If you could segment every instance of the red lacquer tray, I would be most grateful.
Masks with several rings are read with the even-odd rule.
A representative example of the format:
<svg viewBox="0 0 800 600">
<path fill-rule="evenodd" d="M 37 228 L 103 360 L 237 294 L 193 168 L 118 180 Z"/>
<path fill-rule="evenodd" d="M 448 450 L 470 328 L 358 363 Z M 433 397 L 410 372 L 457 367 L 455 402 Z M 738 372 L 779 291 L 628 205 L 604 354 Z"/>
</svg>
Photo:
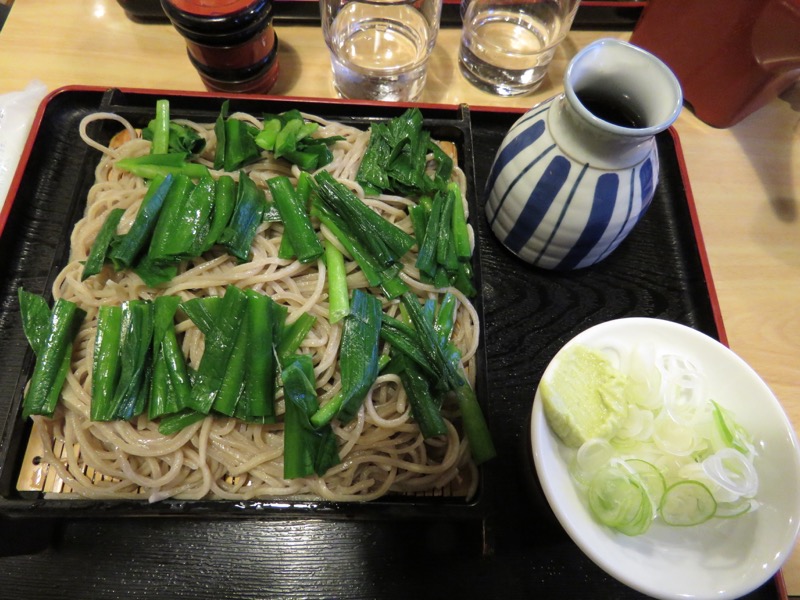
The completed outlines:
<svg viewBox="0 0 800 600">
<path fill-rule="evenodd" d="M 173 114 L 213 120 L 223 99 L 209 94 L 71 87 L 54 92 L 42 106 L 11 190 L 17 194 L 0 215 L 5 227 L 0 238 L 0 442 L 0 546 L 3 592 L 7 597 L 50 598 L 54 586 L 62 583 L 82 598 L 136 597 L 157 588 L 159 597 L 224 598 L 417 598 L 642 598 L 595 566 L 561 529 L 540 492 L 530 456 L 527 420 L 540 375 L 557 350 L 578 332 L 600 322 L 627 316 L 659 317 L 683 323 L 725 341 L 677 136 L 672 130 L 659 134 L 660 180 L 649 212 L 623 244 L 603 263 L 578 272 L 561 274 L 538 270 L 518 260 L 495 241 L 483 216 L 483 186 L 497 147 L 520 111 L 433 105 L 420 106 L 435 135 L 455 137 L 467 171 L 480 261 L 480 304 L 484 319 L 483 363 L 479 387 L 499 456 L 485 465 L 478 500 L 468 503 L 450 499 L 389 500 L 367 504 L 184 501 L 164 503 L 67 501 L 16 492 L 15 483 L 24 456 L 27 428 L 18 411 L 30 358 L 19 320 L 16 290 L 45 291 L 65 253 L 67 232 L 82 210 L 97 155 L 80 141 L 77 125 L 84 115 L 99 110 L 116 110 L 148 119 L 158 97 L 169 97 Z M 397 104 L 240 96 L 231 99 L 231 110 L 278 112 L 291 106 L 327 117 L 362 123 L 394 116 L 406 107 Z M 780 574 L 746 598 L 774 600 L 787 597 Z"/>
</svg>

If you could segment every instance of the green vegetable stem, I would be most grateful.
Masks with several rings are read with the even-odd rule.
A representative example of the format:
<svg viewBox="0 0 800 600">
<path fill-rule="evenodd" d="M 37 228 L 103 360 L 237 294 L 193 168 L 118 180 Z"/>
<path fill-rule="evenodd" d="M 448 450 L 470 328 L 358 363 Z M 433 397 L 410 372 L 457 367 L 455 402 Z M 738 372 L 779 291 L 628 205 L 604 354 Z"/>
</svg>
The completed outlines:
<svg viewBox="0 0 800 600">
<path fill-rule="evenodd" d="M 222 233 L 227 226 L 234 211 L 236 203 L 236 183 L 232 176 L 228 175 L 221 175 L 216 181 L 214 193 L 213 207 L 208 231 L 204 241 L 202 251 L 206 251 L 212 248 L 218 241 Z"/>
<path fill-rule="evenodd" d="M 132 225 L 128 232 L 116 240 L 112 245 L 109 255 L 117 270 L 131 267 L 149 242 L 157 223 L 160 212 L 173 182 L 173 175 L 158 176 L 151 181 Z"/>
<path fill-rule="evenodd" d="M 98 274 L 104 266 L 108 252 L 116 235 L 117 228 L 125 211 L 118 208 L 110 211 L 95 239 L 91 247 L 81 275 L 81 280 L 84 281 L 89 277 Z"/>
<path fill-rule="evenodd" d="M 286 175 L 270 178 L 267 183 L 284 225 L 284 234 L 288 239 L 293 252 L 301 262 L 306 263 L 316 261 L 323 253 L 323 247 L 311 223 L 309 214 L 301 196 Z"/>
<path fill-rule="evenodd" d="M 198 412 L 205 414 L 209 413 L 224 382 L 228 364 L 231 359 L 244 318 L 247 300 L 245 293 L 233 285 L 227 287 L 219 307 L 218 318 L 214 320 L 214 325 L 206 336 L 204 352 L 197 371 L 188 406 Z"/>
<path fill-rule="evenodd" d="M 50 331 L 51 310 L 44 298 L 40 296 L 26 291 L 20 287 L 18 290 L 18 298 L 24 333 L 32 349 L 37 356 L 41 354 Z"/>
<path fill-rule="evenodd" d="M 188 405 L 194 411 L 205 414 L 213 411 L 252 422 L 269 423 L 276 421 L 274 404 L 278 366 L 281 359 L 289 360 L 317 319 L 305 312 L 289 327 L 285 327 L 286 309 L 267 296 L 253 290 L 242 291 L 234 286 L 228 286 L 222 298 L 196 298 L 181 304 L 181 308 L 205 335 L 205 350 L 195 377 Z"/>
<path fill-rule="evenodd" d="M 199 178 L 210 174 L 206 166 L 189 160 L 190 156 L 187 152 L 171 152 L 163 154 L 151 154 L 134 157 L 122 158 L 115 163 L 116 167 L 148 180 L 163 177 L 169 174 L 176 175 L 182 175 L 192 178 Z"/>
<path fill-rule="evenodd" d="M 340 364 L 342 387 L 341 393 L 336 396 L 312 416 L 311 421 L 316 426 L 329 422 L 334 416 L 344 423 L 349 422 L 356 414 L 361 406 L 368 391 L 375 382 L 378 374 L 379 340 L 382 313 L 380 301 L 374 296 L 360 289 L 356 289 L 353 293 L 350 314 L 345 318 L 340 346 Z"/>
<path fill-rule="evenodd" d="M 246 360 L 246 375 L 243 400 L 246 406 L 244 411 L 245 419 L 258 419 L 264 422 L 275 422 L 275 410 L 274 405 L 277 370 L 274 348 L 274 324 L 275 316 L 274 301 L 269 297 L 248 289 L 247 294 L 247 315 L 246 320 L 250 342 Z"/>
<path fill-rule="evenodd" d="M 187 212 L 186 207 L 194 186 L 192 180 L 185 175 L 177 175 L 174 180 L 165 199 L 152 234 L 148 252 L 148 258 L 155 263 L 172 262 L 178 259 L 179 246 L 191 235 L 188 231 L 182 231 L 181 223 Z M 192 225 L 186 225 L 187 229 Z"/>
<path fill-rule="evenodd" d="M 364 246 L 368 248 L 381 267 L 386 268 L 394 264 L 413 247 L 415 240 L 399 228 L 387 221 L 361 201 L 354 193 L 342 184 L 336 181 L 330 173 L 323 171 L 314 176 L 318 187 L 318 193 L 323 202 L 346 223 L 348 227 Z"/>
<path fill-rule="evenodd" d="M 194 129 L 188 126 L 180 124 L 170 120 L 170 105 L 168 99 L 159 99 L 156 103 L 156 115 L 142 131 L 142 138 L 151 141 L 151 154 L 184 153 L 188 155 L 198 155 L 205 147 L 205 138 Z"/>
<path fill-rule="evenodd" d="M 158 430 L 163 435 L 172 435 L 193 424 L 203 420 L 207 415 L 203 413 L 190 410 L 186 410 L 179 413 L 166 416 L 160 420 Z"/>
<path fill-rule="evenodd" d="M 312 212 L 336 237 L 364 272 L 365 276 L 372 287 L 380 285 L 387 298 L 393 299 L 408 291 L 406 284 L 398 277 L 402 267 L 401 258 L 414 246 L 415 240 L 398 227 L 383 218 L 365 204 L 348 188 L 334 179 L 329 173 L 322 171 L 315 176 L 317 197 L 313 203 Z"/>
<path fill-rule="evenodd" d="M 417 333 L 422 351 L 439 378 L 442 386 L 445 390 L 455 393 L 462 418 L 464 430 L 470 445 L 471 453 L 476 464 L 480 464 L 494 457 L 496 453 L 489 429 L 474 391 L 467 381 L 460 364 L 460 356 L 455 355 L 442 344 L 433 324 L 425 316 L 416 296 L 410 293 L 405 293 L 401 300 Z"/>
<path fill-rule="evenodd" d="M 222 297 L 210 296 L 208 297 L 196 298 L 183 302 L 179 307 L 186 315 L 198 328 L 204 335 L 208 336 L 215 326 L 215 321 L 219 313 Z"/>
<path fill-rule="evenodd" d="M 225 100 L 222 105 L 214 127 L 216 138 L 216 144 L 213 167 L 217 170 L 223 169 L 226 171 L 233 172 L 258 159 L 261 151 L 255 143 L 255 139 L 258 129 L 253 125 L 242 120 L 228 117 L 229 101 Z"/>
<path fill-rule="evenodd" d="M 391 345 L 393 350 L 400 353 L 415 363 L 416 367 L 423 371 L 431 381 L 440 381 L 440 375 L 434 368 L 421 348 L 419 339 L 414 328 L 407 325 L 387 315 L 383 315 L 380 336 Z"/>
<path fill-rule="evenodd" d="M 320 220 L 323 225 L 333 234 L 348 254 L 358 265 L 371 287 L 379 286 L 382 280 L 380 273 L 382 269 L 366 248 L 361 243 L 349 230 L 343 220 L 320 201 L 312 201 L 311 215 Z"/>
<path fill-rule="evenodd" d="M 98 308 L 97 327 L 95 338 L 92 373 L 90 417 L 92 421 L 107 420 L 112 412 L 112 404 L 119 372 L 119 362 L 122 328 L 122 310 L 120 306 L 114 305 L 104 305 Z"/>
<path fill-rule="evenodd" d="M 151 153 L 156 154 L 166 154 L 169 148 L 169 124 L 170 120 L 169 111 L 169 101 L 165 99 L 159 99 L 156 103 L 156 118 L 152 130 L 152 138 Z"/>
<path fill-rule="evenodd" d="M 337 141 L 345 139 L 340 136 L 333 136 L 324 138 L 311 136 L 320 128 L 318 123 L 305 121 L 301 113 L 297 110 L 291 110 L 278 115 L 265 115 L 263 129 L 256 135 L 255 142 L 262 149 L 273 152 L 275 158 L 282 158 L 297 166 L 304 171 L 314 171 L 326 165 L 332 161 L 333 157 L 330 147 Z"/>
<path fill-rule="evenodd" d="M 444 191 L 437 192 L 433 198 L 429 197 L 422 199 L 418 205 L 409 209 L 419 249 L 416 265 L 423 281 L 432 283 L 441 289 L 452 285 L 469 297 L 474 296 L 476 291 L 472 283 L 470 260 L 472 252 L 460 188 L 454 183 L 449 183 Z"/>
<path fill-rule="evenodd" d="M 180 303 L 180 298 L 176 296 L 161 296 L 155 299 L 154 329 L 152 354 L 153 358 L 153 378 L 148 410 L 149 418 L 155 419 L 167 414 L 177 413 L 187 406 L 191 393 L 191 385 L 185 360 L 177 339 L 174 323 L 174 317 Z"/>
<path fill-rule="evenodd" d="M 446 435 L 447 428 L 440 411 L 440 404 L 434 398 L 431 392 L 429 382 L 412 362 L 401 355 L 397 358 L 400 362 L 397 366 L 403 386 L 408 396 L 414 418 L 418 424 L 423 437 L 427 438 Z"/>
<path fill-rule="evenodd" d="M 281 324 L 280 332 L 276 346 L 276 351 L 279 361 L 283 364 L 290 360 L 292 355 L 299 349 L 302 343 L 312 328 L 316 321 L 316 317 L 308 313 L 301 313 L 294 322 L 289 325 Z M 285 321 L 286 315 L 284 314 L 281 319 Z"/>
<path fill-rule="evenodd" d="M 369 194 L 376 194 L 382 192 L 399 194 L 409 196 L 420 196 L 444 187 L 450 178 L 453 166 L 452 159 L 443 152 L 440 147 L 431 140 L 429 132 L 423 129 L 423 118 L 419 109 L 415 107 L 384 123 L 376 123 L 371 126 L 368 146 L 359 168 L 356 179 Z M 436 163 L 436 170 L 432 178 L 426 174 L 427 152 L 431 152 Z"/>
<path fill-rule="evenodd" d="M 225 122 L 225 146 L 224 169 L 227 171 L 235 171 L 243 166 L 252 162 L 259 158 L 260 154 L 260 150 L 255 143 L 255 137 L 257 129 L 252 125 L 241 120 L 229 118 Z"/>
<path fill-rule="evenodd" d="M 218 242 L 224 246 L 228 252 L 242 262 L 249 260 L 251 253 L 251 247 L 264 213 L 267 207 L 265 194 L 243 170 L 239 175 L 235 207 L 229 223 L 221 233 Z"/>
<path fill-rule="evenodd" d="M 23 417 L 34 415 L 52 416 L 54 412 L 70 367 L 74 339 L 86 315 L 84 311 L 71 301 L 59 299 L 55 302 L 52 311 L 46 310 L 46 302 L 20 288 L 18 294 L 24 329 L 30 344 L 36 355 L 36 360 L 28 389 L 23 401 Z"/>
<path fill-rule="evenodd" d="M 335 324 L 345 317 L 350 313 L 348 286 L 346 276 L 346 270 L 344 256 L 334 244 L 326 240 L 324 243 L 325 255 L 325 262 L 327 271 L 328 289 L 329 319 L 330 323 Z"/>
<path fill-rule="evenodd" d="M 122 330 L 120 348 L 120 370 L 113 402 L 113 411 L 110 419 L 128 420 L 142 413 L 146 406 L 149 390 L 151 372 L 150 367 L 150 356 L 154 323 L 154 306 L 152 302 L 141 300 L 133 300 L 122 303 Z"/>
<path fill-rule="evenodd" d="M 317 428 L 310 423 L 311 416 L 316 412 L 318 405 L 312 361 L 310 355 L 297 355 L 281 371 L 285 397 L 284 460 L 284 478 L 290 479 L 315 475 L 323 475 L 326 471 L 340 462 L 335 436 L 329 424 Z"/>
<path fill-rule="evenodd" d="M 155 261 L 178 262 L 183 259 L 200 255 L 206 243 L 206 238 L 209 232 L 214 205 L 216 182 L 209 174 L 201 178 L 196 185 L 191 185 L 187 194 L 181 198 L 181 203 L 175 213 L 169 213 L 165 209 L 151 245 L 150 258 Z M 163 235 L 161 229 L 162 221 L 168 234 Z M 156 237 L 156 233 L 162 234 Z"/>
<path fill-rule="evenodd" d="M 380 335 L 382 309 L 380 299 L 358 288 L 353 293 L 350 315 L 345 319 L 339 356 L 339 365 L 342 375 L 342 404 L 337 416 L 341 422 L 346 423 L 355 416 L 378 375 L 378 343 Z"/>
</svg>

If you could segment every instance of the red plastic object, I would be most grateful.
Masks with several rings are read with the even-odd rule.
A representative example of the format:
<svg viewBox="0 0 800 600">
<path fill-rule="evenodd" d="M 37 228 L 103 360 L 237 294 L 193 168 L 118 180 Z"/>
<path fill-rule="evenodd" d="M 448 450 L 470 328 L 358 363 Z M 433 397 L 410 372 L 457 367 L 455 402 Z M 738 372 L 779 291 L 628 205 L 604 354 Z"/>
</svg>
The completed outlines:
<svg viewBox="0 0 800 600">
<path fill-rule="evenodd" d="M 222 92 L 255 93 L 267 93 L 275 83 L 279 69 L 277 55 L 277 40 L 272 24 L 273 6 L 271 0 L 162 0 L 162 6 L 166 15 L 185 40 L 190 61 L 197 70 L 208 90 Z"/>
<path fill-rule="evenodd" d="M 214 71 L 205 70 L 198 68 L 198 72 L 207 90 L 213 92 L 251 94 L 265 94 L 269 92 L 276 82 L 279 74 L 279 61 L 275 58 L 266 62 L 255 74 L 244 79 L 231 79 L 224 76 L 220 77 L 214 75 Z"/>
<path fill-rule="evenodd" d="M 713 126 L 723 128 L 732 126 L 779 95 L 800 79 L 800 0 L 650 0 L 632 33 L 631 42 L 657 55 L 674 71 L 682 85 L 685 99 L 698 118 Z"/>
</svg>

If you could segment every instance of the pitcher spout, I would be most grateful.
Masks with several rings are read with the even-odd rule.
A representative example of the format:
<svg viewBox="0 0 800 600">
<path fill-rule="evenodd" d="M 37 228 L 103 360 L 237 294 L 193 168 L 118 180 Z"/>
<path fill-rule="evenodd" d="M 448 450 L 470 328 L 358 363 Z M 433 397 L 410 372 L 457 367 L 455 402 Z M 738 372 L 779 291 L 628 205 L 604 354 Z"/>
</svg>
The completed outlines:
<svg viewBox="0 0 800 600">
<path fill-rule="evenodd" d="M 661 61 L 651 54 L 629 43 L 610 38 L 600 40 L 586 47 L 573 58 L 564 75 L 564 95 L 554 105 L 549 118 L 553 137 L 561 148 L 569 148 L 574 160 L 591 164 L 599 168 L 630 166 L 640 163 L 651 150 L 653 136 L 668 128 L 681 113 L 683 101 L 681 86 L 672 71 Z"/>
</svg>

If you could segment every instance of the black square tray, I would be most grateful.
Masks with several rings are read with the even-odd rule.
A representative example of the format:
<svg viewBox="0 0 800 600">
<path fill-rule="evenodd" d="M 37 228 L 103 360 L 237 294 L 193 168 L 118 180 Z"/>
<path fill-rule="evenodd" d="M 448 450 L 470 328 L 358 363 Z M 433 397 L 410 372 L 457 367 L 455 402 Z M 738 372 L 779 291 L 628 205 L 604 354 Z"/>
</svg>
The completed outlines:
<svg viewBox="0 0 800 600">
<path fill-rule="evenodd" d="M 0 244 L 0 342 L 4 355 L 0 368 L 0 555 L 4 580 L 0 597 L 48 598 L 56 581 L 83 598 L 137 597 L 155 589 L 160 597 L 215 598 L 453 598 L 642 598 L 640 594 L 609 577 L 581 552 L 557 523 L 538 486 L 530 454 L 528 421 L 534 392 L 544 368 L 558 349 L 576 333 L 603 321 L 626 316 L 658 317 L 683 323 L 725 341 L 676 134 L 671 130 L 659 135 L 660 179 L 650 210 L 634 231 L 607 260 L 591 268 L 563 275 L 532 268 L 511 255 L 493 237 L 483 216 L 482 188 L 498 145 L 521 111 L 421 105 L 422 115 L 459 140 L 477 209 L 472 214 L 480 256 L 485 362 L 482 395 L 499 455 L 483 468 L 480 501 L 473 504 L 374 503 L 360 506 L 296 507 L 287 511 L 265 504 L 176 503 L 167 510 L 126 503 L 68 503 L 18 497 L 13 489 L 26 431 L 19 416 L 18 393 L 24 382 L 22 357 L 27 351 L 19 326 L 16 290 L 20 284 L 33 291 L 44 291 L 65 248 L 64 234 L 82 208 L 80 197 L 91 174 L 91 153 L 75 138 L 81 116 L 110 104 L 144 114 L 158 97 L 169 97 L 177 111 L 217 112 L 220 98 L 204 94 L 174 94 L 155 91 L 66 88 L 50 96 L 26 151 L 28 157 Z M 274 112 L 293 106 L 327 117 L 364 121 L 396 115 L 403 106 L 333 101 L 239 97 L 245 108 Z M 746 597 L 751 600 L 786 597 L 779 575 Z M 163 518 L 165 514 L 196 518 Z"/>
<path fill-rule="evenodd" d="M 24 386 L 33 369 L 34 355 L 27 350 L 16 298 L 18 288 L 49 297 L 54 279 L 68 260 L 70 233 L 83 214 L 100 152 L 85 145 L 79 134 L 79 123 L 85 115 L 100 111 L 116 113 L 136 127 L 145 127 L 153 117 L 157 98 L 170 98 L 170 117 L 191 119 L 201 123 L 214 123 L 224 99 L 213 95 L 72 88 L 55 92 L 43 104 L 44 110 L 31 136 L 29 154 L 6 225 L 0 238 L 0 253 L 9 259 L 0 264 L 0 322 L 5 324 L 0 333 L 0 347 L 8 348 L 0 369 L 0 411 L 3 435 L 0 439 L 0 512 L 53 516 L 91 516 L 100 513 L 119 516 L 173 515 L 239 516 L 269 513 L 343 517 L 461 516 L 479 519 L 485 510 L 486 473 L 482 474 L 477 494 L 468 500 L 462 497 L 428 494 L 387 496 L 370 503 L 343 503 L 285 499 L 230 502 L 213 500 L 189 502 L 171 499 L 151 504 L 145 499 L 106 501 L 46 497 L 38 492 L 16 492 L 16 484 L 22 460 L 35 460 L 39 457 L 22 457 L 32 424 L 19 418 Z M 278 113 L 302 105 L 303 110 L 366 130 L 371 122 L 398 115 L 406 108 L 396 105 L 307 102 L 274 98 L 269 100 L 241 97 L 230 97 L 230 113 L 241 111 L 255 115 Z M 435 139 L 453 142 L 468 181 L 474 181 L 469 108 L 426 108 L 423 124 Z M 102 120 L 90 124 L 87 129 L 89 137 L 105 145 L 121 127 L 116 121 Z M 476 392 L 480 401 L 486 404 L 486 365 L 482 332 L 478 350 Z M 476 287 L 480 289 L 480 247 L 473 255 Z M 474 184 L 467 195 L 472 214 L 479 214 Z M 473 304 L 481 316 L 482 304 L 480 294 Z"/>
</svg>

